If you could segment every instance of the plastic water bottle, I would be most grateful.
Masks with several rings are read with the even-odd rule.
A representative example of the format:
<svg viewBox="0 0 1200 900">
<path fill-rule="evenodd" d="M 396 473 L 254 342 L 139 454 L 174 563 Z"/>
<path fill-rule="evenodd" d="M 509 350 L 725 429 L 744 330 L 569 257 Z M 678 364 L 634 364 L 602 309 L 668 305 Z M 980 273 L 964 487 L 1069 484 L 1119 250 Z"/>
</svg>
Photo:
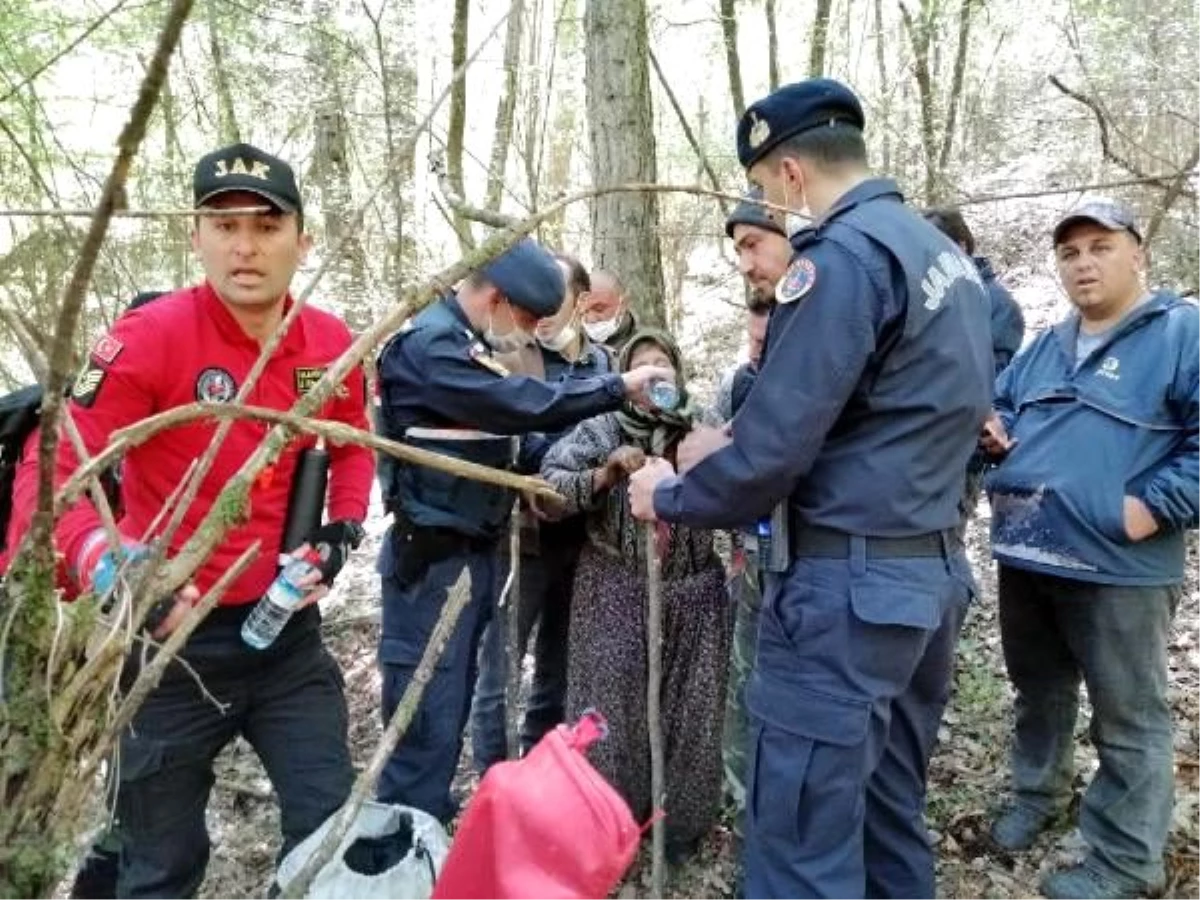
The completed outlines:
<svg viewBox="0 0 1200 900">
<path fill-rule="evenodd" d="M 672 411 L 677 407 L 680 399 L 679 391 L 674 382 L 664 379 L 656 379 L 651 384 L 648 391 L 651 402 L 659 409 L 665 411 Z"/>
<path fill-rule="evenodd" d="M 772 539 L 771 518 L 769 516 L 758 519 L 756 530 L 757 535 L 758 555 L 761 565 L 765 565 L 771 555 L 772 547 Z"/>
<path fill-rule="evenodd" d="M 265 649 L 278 637 L 308 590 L 298 585 L 303 579 L 317 568 L 309 559 L 297 558 L 287 563 L 244 622 L 241 634 L 246 644 L 258 650 Z"/>
</svg>

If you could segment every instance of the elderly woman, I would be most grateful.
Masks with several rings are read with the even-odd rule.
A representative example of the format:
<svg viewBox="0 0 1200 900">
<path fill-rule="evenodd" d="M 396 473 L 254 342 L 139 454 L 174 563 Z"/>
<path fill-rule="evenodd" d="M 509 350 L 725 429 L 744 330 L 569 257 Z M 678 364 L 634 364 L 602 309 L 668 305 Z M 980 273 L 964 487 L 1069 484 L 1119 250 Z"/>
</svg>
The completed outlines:
<svg viewBox="0 0 1200 900">
<path fill-rule="evenodd" d="M 567 513 L 587 512 L 587 541 L 579 561 L 571 602 L 567 709 L 570 719 L 594 707 L 608 717 L 610 735 L 590 752 L 591 761 L 623 795 L 640 821 L 652 811 L 647 713 L 646 548 L 643 528 L 629 512 L 626 482 L 650 454 L 673 460 L 677 444 L 690 430 L 695 416 L 687 397 L 679 348 L 667 334 L 649 330 L 636 333 L 621 352 L 620 371 L 648 363 L 674 369 L 680 400 L 674 410 L 647 410 L 633 406 L 584 422 L 553 446 L 544 460 L 541 473 L 567 500 Z M 730 619 L 721 563 L 714 551 L 711 533 L 660 523 L 656 543 L 662 569 L 663 627 L 663 668 L 662 699 L 666 784 L 665 805 L 669 855 L 677 860 L 691 851 L 716 820 L 721 790 L 721 744 Z"/>
</svg>

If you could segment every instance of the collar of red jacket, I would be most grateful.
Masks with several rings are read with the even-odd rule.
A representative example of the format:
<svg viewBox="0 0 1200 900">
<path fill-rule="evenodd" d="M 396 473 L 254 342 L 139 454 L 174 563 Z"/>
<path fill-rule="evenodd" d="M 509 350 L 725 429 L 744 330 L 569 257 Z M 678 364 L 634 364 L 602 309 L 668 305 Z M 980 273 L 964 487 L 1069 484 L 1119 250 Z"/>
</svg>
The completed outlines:
<svg viewBox="0 0 1200 900">
<path fill-rule="evenodd" d="M 242 343 L 260 349 L 259 341 L 247 334 L 209 282 L 205 281 L 199 290 L 201 301 L 223 337 L 233 344 Z M 276 352 L 288 355 L 296 354 L 302 352 L 306 345 L 303 313 L 291 326 Z M 294 303 L 290 291 L 284 298 L 284 317 L 288 314 Z"/>
</svg>

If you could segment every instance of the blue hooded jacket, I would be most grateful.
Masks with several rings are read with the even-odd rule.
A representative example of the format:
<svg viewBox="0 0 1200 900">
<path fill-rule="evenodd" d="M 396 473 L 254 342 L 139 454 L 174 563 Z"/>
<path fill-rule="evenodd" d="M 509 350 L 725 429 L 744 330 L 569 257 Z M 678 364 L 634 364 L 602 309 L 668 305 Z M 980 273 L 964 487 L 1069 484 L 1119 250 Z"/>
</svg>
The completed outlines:
<svg viewBox="0 0 1200 900">
<path fill-rule="evenodd" d="M 1195 305 L 1161 292 L 1133 310 L 1077 368 L 1074 353 L 1080 320 L 1077 314 L 1039 335 L 1025 352 L 1017 356 L 997 381 L 995 407 L 1016 445 L 986 480 L 993 511 L 992 536 L 994 557 L 1005 565 L 1092 582 L 1128 585 L 1157 585 L 1181 582 L 1184 571 L 1184 530 L 1197 527 L 1200 484 L 1198 425 L 1198 378 L 1200 374 L 1200 312 Z M 1126 495 L 1142 499 L 1161 528 L 1144 541 L 1132 543 L 1125 533 L 1123 507 Z"/>
</svg>

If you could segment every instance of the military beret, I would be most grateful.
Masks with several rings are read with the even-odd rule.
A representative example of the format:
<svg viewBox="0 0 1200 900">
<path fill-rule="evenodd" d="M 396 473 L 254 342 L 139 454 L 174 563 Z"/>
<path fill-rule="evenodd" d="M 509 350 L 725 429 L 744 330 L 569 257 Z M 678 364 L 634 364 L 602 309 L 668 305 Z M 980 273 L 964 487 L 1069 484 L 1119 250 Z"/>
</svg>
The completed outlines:
<svg viewBox="0 0 1200 900">
<path fill-rule="evenodd" d="M 282 160 L 246 143 L 237 143 L 209 153 L 197 162 L 193 175 L 193 194 L 195 207 L 199 207 L 222 192 L 245 191 L 259 196 L 284 213 L 302 213 L 300 193 L 292 168 Z"/>
<path fill-rule="evenodd" d="M 554 257 L 544 248 L 528 237 L 522 240 L 482 268 L 480 274 L 516 305 L 542 319 L 554 315 L 561 306 L 565 290 L 565 283 L 562 271 Z"/>
<path fill-rule="evenodd" d="M 763 193 L 760 188 L 754 188 L 743 195 L 743 199 L 728 216 L 725 225 L 725 230 L 728 237 L 733 238 L 734 227 L 740 224 L 749 225 L 773 232 L 786 237 L 784 229 L 769 213 L 766 207 L 761 204 Z"/>
<path fill-rule="evenodd" d="M 1127 207 L 1114 201 L 1105 199 L 1093 199 L 1080 203 L 1056 224 L 1053 233 L 1053 243 L 1056 247 L 1061 241 L 1067 229 L 1072 225 L 1083 221 L 1092 222 L 1110 231 L 1128 231 L 1140 245 L 1142 237 L 1133 214 Z"/>
<path fill-rule="evenodd" d="M 816 128 L 840 123 L 862 130 L 866 121 L 858 97 L 847 87 L 834 79 L 814 78 L 784 86 L 749 107 L 738 124 L 737 141 L 739 160 L 744 168 L 749 168 L 785 139 Z"/>
</svg>

